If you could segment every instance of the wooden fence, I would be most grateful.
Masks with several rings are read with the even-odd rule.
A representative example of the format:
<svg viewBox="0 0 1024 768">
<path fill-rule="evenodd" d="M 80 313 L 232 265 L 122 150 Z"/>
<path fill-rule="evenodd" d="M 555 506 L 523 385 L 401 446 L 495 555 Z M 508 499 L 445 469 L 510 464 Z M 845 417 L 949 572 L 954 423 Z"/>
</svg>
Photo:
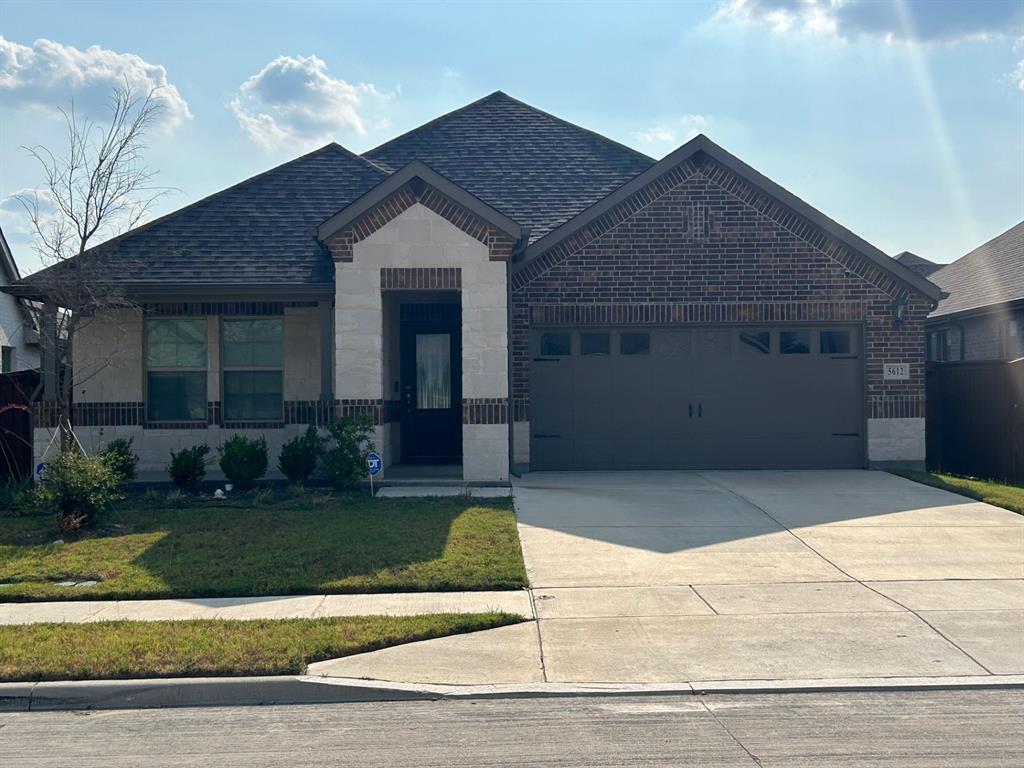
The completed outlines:
<svg viewBox="0 0 1024 768">
<path fill-rule="evenodd" d="M 30 410 L 30 398 L 39 383 L 39 374 L 35 371 L 23 371 L 0 375 L 0 484 L 13 480 L 22 480 L 31 477 L 33 470 L 32 420 Z"/>
<path fill-rule="evenodd" d="M 927 390 L 927 464 L 931 470 L 1024 484 L 1024 358 L 1010 362 L 993 361 L 938 363 L 929 363 L 926 374 Z"/>
</svg>

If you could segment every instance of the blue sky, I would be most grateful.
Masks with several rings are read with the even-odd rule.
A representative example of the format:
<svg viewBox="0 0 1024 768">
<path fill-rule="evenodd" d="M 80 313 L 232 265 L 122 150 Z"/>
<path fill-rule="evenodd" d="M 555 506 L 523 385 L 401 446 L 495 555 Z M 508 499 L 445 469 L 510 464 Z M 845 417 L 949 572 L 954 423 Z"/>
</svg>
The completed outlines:
<svg viewBox="0 0 1024 768">
<path fill-rule="evenodd" d="M 29 247 L 25 219 L 9 195 L 39 185 L 41 176 L 21 145 L 62 146 L 54 108 L 74 100 L 79 110 L 99 115 L 112 83 L 124 77 L 140 86 L 162 85 L 166 109 L 147 156 L 162 184 L 181 190 L 163 201 L 156 214 L 175 209 L 333 139 L 358 152 L 497 89 L 659 158 L 699 131 L 891 255 L 905 249 L 938 261 L 950 261 L 1024 218 L 1024 4 L 1021 0 L 960 2 L 933 0 L 716 0 L 682 3 L 196 3 L 0 2 L 0 222 L 25 273 L 39 266 Z"/>
</svg>

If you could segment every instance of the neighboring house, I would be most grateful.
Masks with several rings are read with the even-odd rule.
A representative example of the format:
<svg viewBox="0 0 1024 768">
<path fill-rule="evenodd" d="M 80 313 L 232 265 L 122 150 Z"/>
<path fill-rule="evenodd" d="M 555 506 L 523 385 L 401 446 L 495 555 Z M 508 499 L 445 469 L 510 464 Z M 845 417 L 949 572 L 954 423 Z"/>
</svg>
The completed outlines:
<svg viewBox="0 0 1024 768">
<path fill-rule="evenodd" d="M 1024 220 L 928 277 L 947 295 L 926 320 L 928 360 L 936 361 L 985 360 L 1013 360 L 1024 356 Z"/>
<path fill-rule="evenodd" d="M 944 265 L 935 263 L 908 251 L 904 251 L 893 258 L 898 262 L 924 277 L 928 277 Z"/>
<path fill-rule="evenodd" d="M 39 364 L 39 346 L 33 318 L 25 302 L 21 299 L 4 293 L 0 293 L 0 372 L 6 373 L 37 368 Z M 0 228 L 0 290 L 20 279 L 20 275 L 15 259 Z"/>
<path fill-rule="evenodd" d="M 466 481 L 505 481 L 512 466 L 533 469 L 923 466 L 924 457 L 924 319 L 941 296 L 934 286 L 700 135 L 659 161 L 497 92 L 358 156 L 333 143 L 102 244 L 91 252 L 139 306 L 94 318 L 75 343 L 77 434 L 88 447 L 119 435 L 134 437 L 144 470 L 162 470 L 171 449 L 203 442 L 216 446 L 232 433 L 267 436 L 273 459 L 283 441 L 334 416 L 370 414 L 384 464 L 460 464 Z M 27 278 L 9 290 L 45 302 L 45 275 Z M 36 438 L 41 450 L 53 429 L 53 409 L 41 403 Z"/>
</svg>

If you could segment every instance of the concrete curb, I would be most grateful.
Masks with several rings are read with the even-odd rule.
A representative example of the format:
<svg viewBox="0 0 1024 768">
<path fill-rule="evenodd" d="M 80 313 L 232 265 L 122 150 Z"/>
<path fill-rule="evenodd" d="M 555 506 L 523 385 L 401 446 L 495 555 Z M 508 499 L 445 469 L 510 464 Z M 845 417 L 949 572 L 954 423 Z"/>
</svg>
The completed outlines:
<svg viewBox="0 0 1024 768">
<path fill-rule="evenodd" d="M 1024 675 L 957 677 L 860 678 L 812 680 L 738 681 L 699 681 L 662 684 L 607 684 L 469 685 L 465 686 L 397 683 L 385 681 L 303 676 L 278 676 L 231 678 L 188 678 L 96 681 L 68 681 L 0 684 L 0 711 L 47 711 L 100 709 L 124 709 L 404 701 L 426 701 L 444 699 L 503 699 L 565 697 L 812 693 L 1012 689 L 1024 689 Z"/>
</svg>

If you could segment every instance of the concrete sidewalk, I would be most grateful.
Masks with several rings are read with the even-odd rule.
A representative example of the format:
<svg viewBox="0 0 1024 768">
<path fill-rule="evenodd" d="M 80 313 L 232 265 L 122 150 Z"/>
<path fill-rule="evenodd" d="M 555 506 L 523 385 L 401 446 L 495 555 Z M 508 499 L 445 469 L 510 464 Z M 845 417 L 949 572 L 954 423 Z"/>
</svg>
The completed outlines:
<svg viewBox="0 0 1024 768">
<path fill-rule="evenodd" d="M 0 604 L 0 625 L 18 625 L 53 622 L 79 623 L 118 620 L 154 621 L 200 619 L 274 619 L 374 615 L 408 616 L 421 614 L 503 612 L 532 617 L 532 605 L 527 590 L 507 591 L 432 593 L 403 593 L 178 599 L 172 600 L 76 601 Z"/>
</svg>

